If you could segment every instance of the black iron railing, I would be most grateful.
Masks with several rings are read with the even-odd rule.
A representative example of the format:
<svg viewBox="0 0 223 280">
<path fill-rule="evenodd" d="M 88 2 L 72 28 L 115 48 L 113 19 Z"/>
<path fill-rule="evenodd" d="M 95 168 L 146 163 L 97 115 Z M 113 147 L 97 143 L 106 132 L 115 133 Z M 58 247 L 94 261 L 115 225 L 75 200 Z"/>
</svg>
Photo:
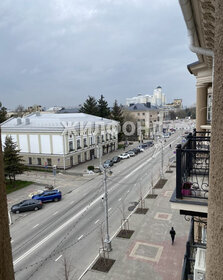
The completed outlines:
<svg viewBox="0 0 223 280">
<path fill-rule="evenodd" d="M 185 280 L 194 279 L 193 274 L 194 274 L 194 270 L 195 260 L 198 247 L 199 248 L 206 249 L 206 243 L 202 243 L 201 241 L 196 239 L 194 235 L 194 224 L 196 220 L 192 217 L 191 220 L 191 225 L 187 242 L 186 243 L 186 251 L 184 256 L 184 260 L 182 268 L 182 271 L 181 280 Z M 196 222 L 206 224 L 206 222 L 204 221 L 198 221 Z"/>
<path fill-rule="evenodd" d="M 207 198 L 208 194 L 209 186 L 209 173 L 210 151 L 210 134 L 206 132 L 198 132 L 194 130 L 193 134 L 191 133 L 187 136 L 186 141 L 183 145 L 179 144 L 176 149 L 176 198 L 182 198 L 185 196 L 204 198 Z"/>
</svg>

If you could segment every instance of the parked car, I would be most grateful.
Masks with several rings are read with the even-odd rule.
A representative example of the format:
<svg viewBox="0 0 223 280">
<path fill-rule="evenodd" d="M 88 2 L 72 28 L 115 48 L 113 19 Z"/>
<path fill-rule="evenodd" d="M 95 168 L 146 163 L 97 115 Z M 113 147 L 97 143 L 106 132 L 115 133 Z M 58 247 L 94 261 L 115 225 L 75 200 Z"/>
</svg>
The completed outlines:
<svg viewBox="0 0 223 280">
<path fill-rule="evenodd" d="M 107 168 L 113 166 L 113 161 L 109 159 L 105 161 L 103 165 L 104 168 Z"/>
<path fill-rule="evenodd" d="M 116 156 L 112 158 L 112 162 L 115 163 L 119 162 L 120 160 L 121 162 L 121 158 L 118 156 Z"/>
<path fill-rule="evenodd" d="M 62 196 L 61 191 L 54 189 L 56 190 L 44 191 L 40 194 L 35 195 L 31 198 L 34 199 L 39 200 L 43 202 L 55 201 L 56 202 L 60 200 L 61 200 Z"/>
<path fill-rule="evenodd" d="M 150 141 L 146 142 L 146 143 L 148 147 L 152 147 L 154 145 L 153 141 Z"/>
<path fill-rule="evenodd" d="M 136 155 L 137 154 L 140 152 L 140 148 L 138 147 L 139 148 L 134 148 L 133 151 Z"/>
<path fill-rule="evenodd" d="M 129 156 L 131 157 L 135 156 L 135 154 L 133 150 L 129 150 L 128 152 L 127 150 L 127 154 L 131 155 Z"/>
<path fill-rule="evenodd" d="M 125 159 L 130 158 L 130 155 L 127 153 L 123 153 L 118 156 L 122 159 Z"/>
<path fill-rule="evenodd" d="M 12 206 L 11 208 L 11 212 L 15 213 L 19 214 L 18 213 L 22 212 L 35 210 L 36 211 L 42 208 L 42 201 L 37 200 L 33 199 L 27 199 L 29 200 L 24 200 L 19 203 Z"/>
</svg>

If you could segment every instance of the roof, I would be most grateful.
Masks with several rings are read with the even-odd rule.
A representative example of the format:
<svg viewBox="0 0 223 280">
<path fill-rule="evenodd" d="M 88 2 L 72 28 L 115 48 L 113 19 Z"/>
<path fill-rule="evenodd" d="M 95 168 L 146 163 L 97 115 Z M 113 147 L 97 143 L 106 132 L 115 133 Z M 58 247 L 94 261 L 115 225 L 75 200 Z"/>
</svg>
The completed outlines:
<svg viewBox="0 0 223 280">
<path fill-rule="evenodd" d="M 129 111 L 149 111 L 157 109 L 159 109 L 155 106 L 147 107 L 146 104 L 142 103 L 137 103 L 127 108 Z"/>
<path fill-rule="evenodd" d="M 39 113 L 34 113 L 25 117 L 21 118 L 12 118 L 2 123 L 1 126 L 2 132 L 7 131 L 59 131 L 63 132 L 66 128 L 73 128 L 77 129 L 81 127 L 88 128 L 97 126 L 102 125 L 119 125 L 116 121 L 95 116 L 82 113 L 76 113 L 54 114 L 55 113 L 49 114 L 43 114 Z"/>
<path fill-rule="evenodd" d="M 77 107 L 75 108 L 64 108 L 58 111 L 57 113 L 61 114 L 62 113 L 79 113 L 80 107 L 79 108 Z"/>
</svg>

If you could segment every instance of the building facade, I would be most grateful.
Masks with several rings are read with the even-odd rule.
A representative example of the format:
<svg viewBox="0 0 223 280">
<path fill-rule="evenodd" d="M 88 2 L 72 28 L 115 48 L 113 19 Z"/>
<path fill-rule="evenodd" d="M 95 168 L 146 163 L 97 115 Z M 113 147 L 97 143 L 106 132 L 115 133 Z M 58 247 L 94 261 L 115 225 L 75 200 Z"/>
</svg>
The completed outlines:
<svg viewBox="0 0 223 280">
<path fill-rule="evenodd" d="M 66 169 L 86 161 L 99 157 L 99 153 L 105 154 L 117 149 L 118 144 L 118 122 L 81 113 L 65 114 L 44 114 L 37 112 L 22 118 L 13 118 L 8 120 L 1 124 L 2 136 L 2 142 L 4 146 L 6 136 L 11 136 L 13 141 L 17 143 L 20 152 L 28 166 L 49 167 L 56 165 L 59 169 Z"/>
<path fill-rule="evenodd" d="M 199 0 L 195 1 L 183 0 L 179 0 L 180 4 L 190 40 L 190 50 L 197 54 L 198 61 L 187 66 L 189 71 L 196 79 L 196 130 L 188 136 L 186 143 L 183 145 L 178 145 L 176 152 L 176 189 L 172 196 L 171 201 L 172 207 L 179 210 L 181 215 L 185 215 L 191 222 L 191 228 L 186 245 L 182 274 L 182 280 L 194 279 L 218 280 L 223 279 L 222 262 L 223 264 L 223 220 L 222 216 L 223 210 L 223 194 L 222 190 L 223 172 L 223 164 L 222 160 L 223 156 L 223 96 L 222 92 L 223 86 L 223 81 L 222 77 L 223 69 L 223 19 L 222 15 L 223 7 L 223 2 L 220 0 Z"/>
<path fill-rule="evenodd" d="M 163 118 L 164 115 L 162 110 L 150 105 L 151 104 L 142 104 L 138 103 L 128 107 L 126 107 L 131 119 L 135 120 L 136 123 L 139 130 L 138 135 L 141 133 L 142 135 L 142 139 L 147 139 L 154 138 L 156 134 L 161 132 L 162 130 Z"/>
</svg>

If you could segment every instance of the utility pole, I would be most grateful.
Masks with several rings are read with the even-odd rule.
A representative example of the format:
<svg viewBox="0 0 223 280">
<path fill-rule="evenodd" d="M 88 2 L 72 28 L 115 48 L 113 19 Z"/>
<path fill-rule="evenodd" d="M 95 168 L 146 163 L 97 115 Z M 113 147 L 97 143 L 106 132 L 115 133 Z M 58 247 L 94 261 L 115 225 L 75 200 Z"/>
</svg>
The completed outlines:
<svg viewBox="0 0 223 280">
<path fill-rule="evenodd" d="M 104 168 L 104 199 L 105 215 L 105 227 L 106 233 L 104 243 L 106 252 L 107 250 L 108 252 L 112 250 L 110 237 L 109 236 L 109 232 L 108 215 L 108 200 L 107 183 L 107 179 L 106 168 Z"/>
<path fill-rule="evenodd" d="M 163 168 L 164 164 L 164 151 L 163 144 L 163 140 L 161 140 L 161 169 L 160 176 L 162 180 L 164 177 L 164 172 Z"/>
</svg>

